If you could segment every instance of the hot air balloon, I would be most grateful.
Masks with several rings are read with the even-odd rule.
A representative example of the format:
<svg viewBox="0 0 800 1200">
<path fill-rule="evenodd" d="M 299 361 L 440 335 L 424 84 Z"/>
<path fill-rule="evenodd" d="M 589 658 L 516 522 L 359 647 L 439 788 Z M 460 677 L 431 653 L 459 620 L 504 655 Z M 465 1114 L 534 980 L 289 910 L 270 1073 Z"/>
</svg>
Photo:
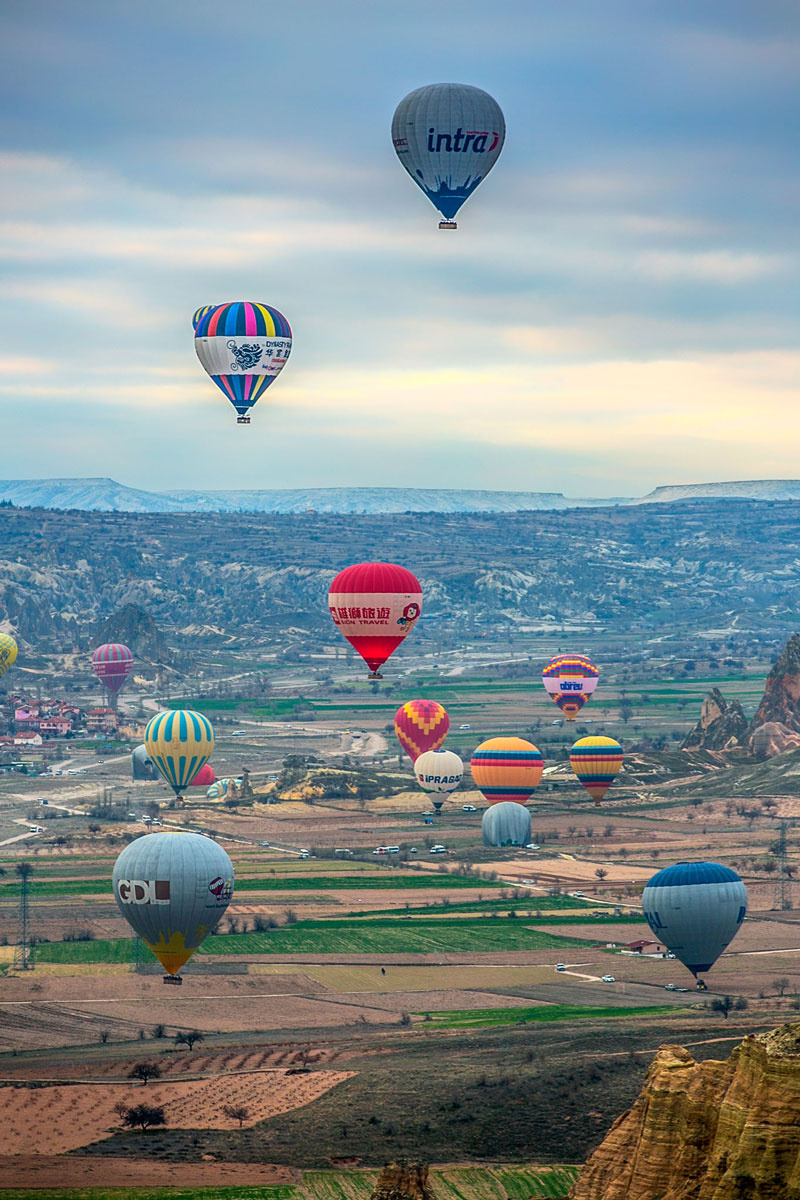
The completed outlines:
<svg viewBox="0 0 800 1200">
<path fill-rule="evenodd" d="M 196 774 L 191 780 L 188 786 L 193 787 L 208 787 L 216 781 L 216 777 L 213 769 L 207 762 Z"/>
<path fill-rule="evenodd" d="M 206 717 L 190 710 L 172 710 L 159 713 L 150 720 L 145 731 L 145 744 L 149 755 L 159 772 L 172 788 L 179 800 L 183 791 L 208 760 L 213 751 L 215 742 L 213 728 Z"/>
<path fill-rule="evenodd" d="M 193 315 L 192 322 L 193 329 L 196 330 L 200 320 L 214 309 L 215 305 L 207 305 L 197 309 Z"/>
<path fill-rule="evenodd" d="M 265 304 L 250 302 L 234 302 L 210 307 L 199 319 L 195 328 L 195 349 L 201 364 L 237 411 L 237 424 L 250 424 L 249 410 L 272 383 L 287 362 L 292 346 L 292 334 L 288 321 L 278 310 Z"/>
<path fill-rule="evenodd" d="M 158 775 L 157 769 L 149 755 L 146 745 L 142 744 L 135 748 L 131 755 L 131 776 L 134 781 L 152 781 L 156 779 Z"/>
<path fill-rule="evenodd" d="M 493 167 L 502 149 L 505 136 L 505 122 L 499 104 L 487 93 L 471 85 L 444 83 L 421 87 L 407 95 L 396 108 L 392 123 L 392 140 L 399 160 L 414 181 L 425 193 L 444 218 L 439 224 L 439 229 L 456 229 L 455 217 L 459 209 Z"/>
<path fill-rule="evenodd" d="M 574 743 L 570 751 L 570 764 L 575 775 L 597 804 L 600 803 L 614 780 L 622 765 L 624 756 L 621 745 L 613 738 L 597 735 L 582 738 Z"/>
<path fill-rule="evenodd" d="M 109 694 L 112 704 L 116 705 L 116 698 L 132 670 L 133 664 L 133 654 L 127 646 L 117 643 L 110 643 L 99 646 L 94 652 L 92 658 L 92 667 L 95 674 Z"/>
<path fill-rule="evenodd" d="M 18 650 L 16 642 L 9 634 L 0 633 L 0 678 L 13 666 L 17 658 Z"/>
<path fill-rule="evenodd" d="M 228 777 L 217 780 L 209 787 L 206 794 L 207 799 L 213 801 L 225 800 L 241 787 L 242 783 L 242 778 L 234 778 Z"/>
<path fill-rule="evenodd" d="M 433 700 L 415 699 L 405 703 L 397 710 L 394 720 L 395 733 L 400 743 L 415 764 L 419 756 L 427 751 L 438 750 L 444 742 L 449 729 L 449 717 L 443 706 Z"/>
<path fill-rule="evenodd" d="M 513 845 L 527 846 L 531 838 L 531 818 L 529 810 L 519 803 L 501 802 L 490 806 L 483 814 L 481 826 L 483 845 L 496 847 Z"/>
<path fill-rule="evenodd" d="M 330 586 L 328 601 L 332 618 L 344 637 L 362 657 L 370 669 L 369 679 L 381 679 L 380 668 L 415 625 L 421 613 L 422 603 L 421 585 L 414 575 L 403 567 L 387 563 L 362 563 L 345 568 L 335 578 Z"/>
<path fill-rule="evenodd" d="M 165 982 L 181 982 L 178 972 L 217 924 L 228 906 L 233 892 L 234 874 L 232 863 L 226 852 L 213 840 L 197 833 L 161 832 L 142 836 L 126 847 L 119 856 L 113 869 L 113 890 L 120 912 L 161 963 L 167 973 Z"/>
<path fill-rule="evenodd" d="M 540 782 L 543 770 L 543 760 L 541 752 L 532 743 L 517 737 L 498 737 L 487 740 L 477 747 L 470 763 L 473 780 L 490 805 L 505 801 L 524 805 Z"/>
<path fill-rule="evenodd" d="M 437 812 L 440 811 L 446 797 L 458 788 L 463 778 L 463 763 L 460 757 L 451 750 L 432 749 L 424 752 L 415 760 L 414 769 L 417 781 L 422 790 L 432 795 L 432 802 Z"/>
<path fill-rule="evenodd" d="M 545 688 L 568 721 L 574 720 L 579 712 L 588 701 L 596 687 L 599 673 L 597 668 L 588 657 L 576 654 L 563 654 L 552 658 L 542 673 L 542 680 Z"/>
<path fill-rule="evenodd" d="M 747 909 L 747 892 L 743 882 L 736 872 L 721 864 L 710 862 L 682 862 L 660 870 L 648 881 L 642 896 L 643 913 L 653 933 L 697 978 L 701 972 L 708 971 L 729 944 L 742 925 Z M 705 991 L 705 986 L 698 979 L 698 987 Z"/>
</svg>

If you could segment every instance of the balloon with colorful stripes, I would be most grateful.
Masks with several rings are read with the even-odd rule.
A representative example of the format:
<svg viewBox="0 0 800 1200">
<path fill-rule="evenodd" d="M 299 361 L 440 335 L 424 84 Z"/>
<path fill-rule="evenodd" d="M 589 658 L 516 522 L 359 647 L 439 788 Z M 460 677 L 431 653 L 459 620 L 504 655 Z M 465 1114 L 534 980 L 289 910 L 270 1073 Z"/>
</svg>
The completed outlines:
<svg viewBox="0 0 800 1200">
<path fill-rule="evenodd" d="M 582 738 L 575 742 L 570 751 L 570 764 L 575 775 L 597 804 L 600 803 L 616 777 L 622 765 L 624 756 L 621 746 L 615 739 L 605 736 L 595 735 Z"/>
<path fill-rule="evenodd" d="M 237 423 L 250 423 L 249 410 L 279 375 L 288 359 L 292 345 L 292 334 L 288 321 L 278 310 L 265 304 L 252 302 L 234 302 L 214 306 L 196 312 L 195 347 L 200 363 L 237 411 Z"/>
<path fill-rule="evenodd" d="M 546 690 L 568 721 L 573 721 L 596 689 L 599 674 L 598 669 L 588 657 L 578 654 L 561 654 L 552 658 L 542 673 L 542 681 Z"/>
<path fill-rule="evenodd" d="M 96 676 L 112 696 L 116 696 L 121 689 L 132 670 L 133 664 L 133 654 L 127 646 L 119 643 L 109 643 L 99 646 L 94 652 L 92 658 L 92 667 Z"/>
<path fill-rule="evenodd" d="M 475 751 L 470 763 L 473 780 L 490 805 L 502 802 L 515 802 L 524 805 L 540 782 L 543 770 L 543 757 L 538 748 L 524 739 L 516 737 L 496 737 L 483 742 Z"/>
<path fill-rule="evenodd" d="M 18 650 L 16 642 L 9 634 L 0 633 L 0 678 L 13 666 L 17 658 Z"/>
<path fill-rule="evenodd" d="M 193 329 L 196 330 L 200 320 L 215 308 L 215 305 L 206 305 L 197 309 L 193 315 L 192 322 Z"/>
<path fill-rule="evenodd" d="M 423 753 L 440 749 L 446 738 L 449 728 L 449 716 L 442 705 L 433 700 L 416 699 L 405 702 L 397 711 L 394 720 L 395 735 L 414 763 Z"/>
<path fill-rule="evenodd" d="M 204 715 L 190 710 L 171 710 L 156 714 L 149 722 L 145 731 L 145 743 L 148 754 L 157 769 L 179 798 L 208 760 L 213 751 L 215 742 L 212 725 Z"/>
</svg>

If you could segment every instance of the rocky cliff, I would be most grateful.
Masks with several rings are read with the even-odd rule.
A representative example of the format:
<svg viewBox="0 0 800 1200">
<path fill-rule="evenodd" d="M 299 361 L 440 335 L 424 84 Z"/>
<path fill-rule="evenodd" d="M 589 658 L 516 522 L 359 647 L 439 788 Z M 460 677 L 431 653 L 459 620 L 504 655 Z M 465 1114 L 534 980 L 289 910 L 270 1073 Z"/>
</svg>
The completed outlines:
<svg viewBox="0 0 800 1200">
<path fill-rule="evenodd" d="M 800 1196 L 800 1022 L 763 1034 L 745 1038 L 726 1062 L 708 1060 L 699 1064 L 680 1046 L 664 1046 L 656 1054 L 640 1095 L 632 1109 L 618 1119 L 586 1165 L 570 1194 L 572 1200 L 797 1200 Z"/>
<path fill-rule="evenodd" d="M 790 638 L 767 678 L 764 694 L 758 709 L 749 726 L 744 741 L 745 748 L 759 757 L 768 758 L 800 746 L 800 635 L 795 633 Z"/>
<path fill-rule="evenodd" d="M 726 701 L 720 690 L 715 687 L 706 696 L 703 702 L 699 721 L 683 742 L 681 749 L 727 750 L 740 746 L 748 728 L 747 719 L 741 706 L 738 701 Z"/>
</svg>

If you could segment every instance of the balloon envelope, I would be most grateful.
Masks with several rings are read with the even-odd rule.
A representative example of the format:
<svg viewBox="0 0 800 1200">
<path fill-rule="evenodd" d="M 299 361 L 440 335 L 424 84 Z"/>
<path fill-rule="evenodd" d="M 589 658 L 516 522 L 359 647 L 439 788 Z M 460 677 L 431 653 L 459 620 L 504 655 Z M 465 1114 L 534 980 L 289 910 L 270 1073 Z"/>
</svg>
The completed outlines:
<svg viewBox="0 0 800 1200">
<path fill-rule="evenodd" d="M 208 787 L 216 781 L 216 777 L 213 769 L 207 762 L 195 775 L 191 780 L 189 786 L 194 787 Z"/>
<path fill-rule="evenodd" d="M 264 304 L 252 302 L 234 302 L 210 307 L 198 320 L 195 329 L 195 348 L 199 361 L 214 382 L 235 408 L 241 421 L 246 419 L 245 415 L 277 377 L 288 360 L 292 345 L 292 334 L 288 321 L 277 309 Z"/>
<path fill-rule="evenodd" d="M 192 326 L 195 331 L 201 319 L 214 309 L 215 305 L 206 305 L 196 310 L 192 318 Z"/>
<path fill-rule="evenodd" d="M 131 755 L 131 776 L 134 781 L 152 781 L 158 777 L 158 771 L 148 753 L 146 745 L 142 744 L 135 748 Z"/>
<path fill-rule="evenodd" d="M 424 752 L 415 761 L 414 768 L 417 781 L 422 790 L 428 793 L 448 795 L 459 787 L 463 778 L 463 763 L 460 757 L 452 751 L 436 749 Z"/>
<path fill-rule="evenodd" d="M 442 705 L 432 700 L 415 699 L 405 703 L 396 712 L 394 722 L 395 733 L 400 743 L 415 764 L 419 756 L 427 751 L 438 750 L 446 739 L 450 724 L 448 714 Z"/>
<path fill-rule="evenodd" d="M 421 585 L 414 575 L 404 567 L 387 563 L 361 563 L 346 568 L 337 575 L 330 585 L 328 601 L 332 619 L 346 639 L 361 656 L 376 677 L 380 668 L 415 625 L 421 613 L 422 603 Z"/>
<path fill-rule="evenodd" d="M 228 777 L 217 780 L 209 787 L 206 794 L 207 799 L 212 800 L 225 800 L 232 794 L 234 789 L 238 789 L 242 783 L 242 778 L 235 778 Z"/>
<path fill-rule="evenodd" d="M 13 637 L 8 634 L 0 633 L 0 677 L 2 677 L 13 665 L 17 658 L 18 650 L 17 645 Z"/>
<path fill-rule="evenodd" d="M 710 969 L 741 927 L 747 910 L 747 892 L 743 882 L 736 872 L 723 865 L 711 862 L 677 863 L 661 870 L 650 879 L 643 891 L 642 902 L 643 913 L 653 933 L 695 976 Z"/>
<path fill-rule="evenodd" d="M 149 755 L 159 772 L 178 795 L 187 787 L 200 769 L 204 766 L 214 749 L 214 735 L 212 725 L 204 715 L 188 710 L 172 710 L 159 713 L 150 720 L 145 731 L 145 744 Z"/>
<path fill-rule="evenodd" d="M 99 646 L 94 652 L 92 658 L 92 666 L 95 674 L 107 690 L 113 694 L 118 694 L 131 672 L 133 665 L 133 654 L 127 646 L 117 643 L 110 643 Z"/>
<path fill-rule="evenodd" d="M 475 751 L 470 764 L 473 780 L 490 805 L 505 801 L 513 802 L 524 805 L 540 782 L 543 770 L 543 759 L 540 751 L 532 743 L 517 737 L 497 737 L 484 742 Z"/>
<path fill-rule="evenodd" d="M 217 924 L 227 908 L 233 892 L 234 874 L 232 863 L 226 852 L 213 840 L 196 833 L 162 832 L 141 836 L 124 849 L 117 859 L 113 872 L 113 890 L 121 913 L 170 974 L 176 974 Z"/>
<path fill-rule="evenodd" d="M 599 674 L 597 667 L 586 656 L 575 654 L 563 654 L 552 658 L 542 673 L 543 685 L 553 700 L 560 708 L 567 720 L 574 720 L 582 708 L 587 702 L 596 688 Z"/>
<path fill-rule="evenodd" d="M 604 736 L 594 735 L 577 740 L 570 749 L 570 765 L 579 781 L 597 803 L 601 801 L 616 777 L 622 765 L 624 757 L 621 745 L 615 739 Z"/>
<path fill-rule="evenodd" d="M 497 102 L 485 91 L 471 85 L 445 83 L 420 87 L 407 95 L 396 108 L 392 123 L 392 140 L 399 160 L 410 176 L 447 220 L 451 222 L 460 208 L 493 167 L 502 149 L 505 136 L 505 124 L 503 114 Z"/>
<path fill-rule="evenodd" d="M 483 844 L 489 846 L 527 845 L 531 839 L 531 818 L 529 810 L 519 803 L 503 802 L 489 806 L 483 814 L 481 827 Z"/>
</svg>

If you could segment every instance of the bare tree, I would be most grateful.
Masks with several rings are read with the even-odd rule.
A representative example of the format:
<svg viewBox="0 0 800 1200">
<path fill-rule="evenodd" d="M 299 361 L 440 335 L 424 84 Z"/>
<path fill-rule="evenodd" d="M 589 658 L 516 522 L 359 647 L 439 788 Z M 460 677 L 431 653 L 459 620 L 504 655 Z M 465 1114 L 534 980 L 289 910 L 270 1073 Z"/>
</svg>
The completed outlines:
<svg viewBox="0 0 800 1200">
<path fill-rule="evenodd" d="M 175 1037 L 175 1041 L 176 1045 L 185 1044 L 191 1052 L 196 1043 L 204 1041 L 204 1035 L 199 1030 L 192 1030 L 187 1032 L 179 1032 Z"/>
<path fill-rule="evenodd" d="M 603 880 L 608 876 L 608 872 L 605 868 L 599 867 L 596 868 L 594 873 L 598 880 Z"/>
<path fill-rule="evenodd" d="M 143 1061 L 134 1065 L 134 1066 L 128 1074 L 128 1078 L 140 1081 L 146 1085 L 150 1079 L 156 1079 L 160 1078 L 162 1073 L 161 1068 L 156 1062 L 150 1061 Z"/>
<path fill-rule="evenodd" d="M 785 992 L 790 987 L 790 979 L 784 976 L 782 977 L 778 977 L 772 980 L 772 986 L 777 990 L 780 997 L 783 997 Z"/>
<path fill-rule="evenodd" d="M 165 1115 L 163 1107 L 140 1104 L 127 1110 L 124 1115 L 123 1122 L 128 1128 L 139 1128 L 143 1131 L 154 1126 L 166 1124 Z"/>
<path fill-rule="evenodd" d="M 251 1114 L 251 1110 L 244 1104 L 225 1104 L 222 1109 L 223 1114 L 230 1120 L 237 1120 L 240 1128 L 243 1126 L 244 1121 L 248 1120 Z"/>
</svg>

